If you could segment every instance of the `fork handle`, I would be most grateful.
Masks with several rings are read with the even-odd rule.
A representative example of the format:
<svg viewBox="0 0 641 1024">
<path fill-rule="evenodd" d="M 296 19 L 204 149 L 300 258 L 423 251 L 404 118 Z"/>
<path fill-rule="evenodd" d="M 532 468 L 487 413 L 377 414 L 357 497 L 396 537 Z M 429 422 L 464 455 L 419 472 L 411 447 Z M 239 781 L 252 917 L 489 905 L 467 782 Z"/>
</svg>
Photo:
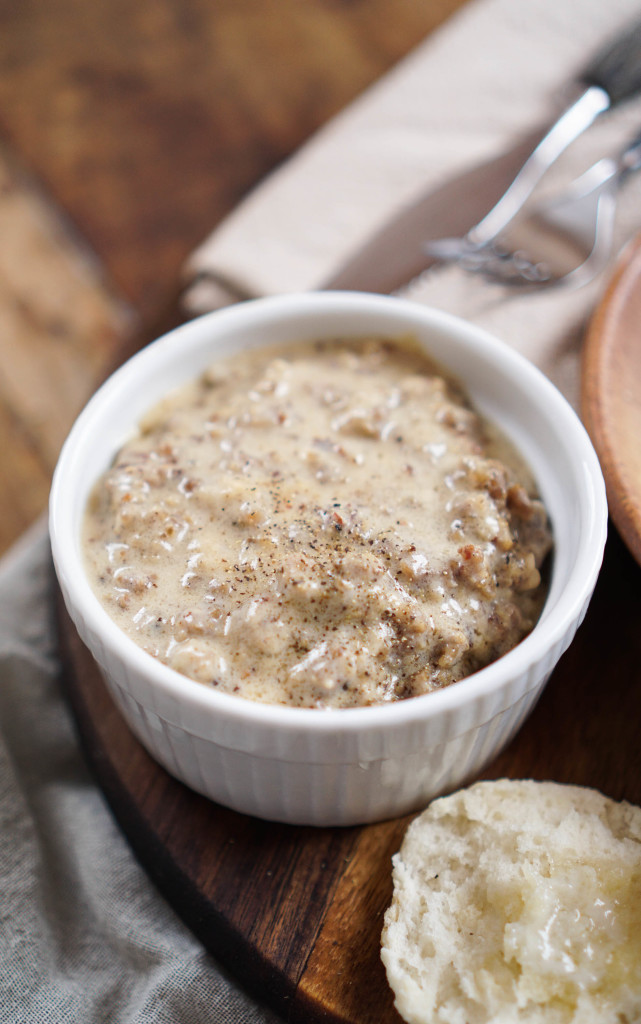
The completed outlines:
<svg viewBox="0 0 641 1024">
<path fill-rule="evenodd" d="M 486 244 L 494 239 L 514 218 L 547 170 L 574 139 L 589 127 L 597 116 L 641 90 L 641 20 L 637 20 L 624 29 L 594 57 L 578 77 L 585 90 L 548 131 L 531 154 L 504 195 L 480 222 L 467 233 L 467 240 L 475 247 Z"/>
<path fill-rule="evenodd" d="M 518 214 L 533 191 L 549 168 L 566 148 L 591 125 L 598 115 L 611 107 L 610 99 L 605 90 L 598 86 L 586 84 L 585 91 L 561 115 L 535 147 L 504 194 L 480 222 L 466 233 L 466 242 L 476 248 L 492 242 Z"/>
<path fill-rule="evenodd" d="M 641 21 L 636 20 L 598 53 L 579 76 L 581 81 L 588 85 L 596 85 L 606 92 L 610 100 L 611 107 L 631 97 L 641 90 Z"/>
</svg>

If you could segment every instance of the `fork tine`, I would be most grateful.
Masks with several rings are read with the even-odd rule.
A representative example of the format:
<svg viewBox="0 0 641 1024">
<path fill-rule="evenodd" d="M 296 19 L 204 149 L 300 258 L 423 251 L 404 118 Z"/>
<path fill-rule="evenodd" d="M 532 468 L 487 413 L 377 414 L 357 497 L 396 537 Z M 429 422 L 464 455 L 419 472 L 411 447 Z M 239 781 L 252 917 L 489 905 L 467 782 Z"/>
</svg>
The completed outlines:
<svg viewBox="0 0 641 1024">
<path fill-rule="evenodd" d="M 460 266 L 466 271 L 479 274 L 485 278 L 499 283 L 513 285 L 534 285 L 541 286 L 551 281 L 551 271 L 544 262 L 534 263 L 523 250 L 510 251 L 497 245 L 488 245 L 461 259 Z"/>
</svg>

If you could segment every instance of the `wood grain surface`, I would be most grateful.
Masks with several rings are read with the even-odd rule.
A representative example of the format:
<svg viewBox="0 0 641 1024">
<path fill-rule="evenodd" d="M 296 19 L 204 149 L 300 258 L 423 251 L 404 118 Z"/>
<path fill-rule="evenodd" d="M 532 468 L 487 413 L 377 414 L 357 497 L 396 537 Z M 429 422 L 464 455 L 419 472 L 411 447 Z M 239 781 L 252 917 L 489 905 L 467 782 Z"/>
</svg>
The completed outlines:
<svg viewBox="0 0 641 1024">
<path fill-rule="evenodd" d="M 119 0 L 32 0 L 0 3 L 0 441 L 0 554 L 46 506 L 51 474 L 61 444 L 77 412 L 120 353 L 126 337 L 152 337 L 175 302 L 183 259 L 262 177 L 298 147 L 316 129 L 417 44 L 465 0 Z"/>
</svg>

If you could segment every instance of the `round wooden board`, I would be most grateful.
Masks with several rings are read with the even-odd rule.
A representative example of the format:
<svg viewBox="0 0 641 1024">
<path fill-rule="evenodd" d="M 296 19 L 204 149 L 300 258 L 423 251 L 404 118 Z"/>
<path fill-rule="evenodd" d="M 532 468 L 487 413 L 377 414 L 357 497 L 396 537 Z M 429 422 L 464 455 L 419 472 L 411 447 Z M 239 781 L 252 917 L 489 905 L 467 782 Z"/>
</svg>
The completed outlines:
<svg viewBox="0 0 641 1024">
<path fill-rule="evenodd" d="M 641 563 L 641 235 L 630 243 L 622 255 L 603 298 L 591 320 L 584 352 L 581 396 L 583 417 L 600 459 L 606 483 L 611 516 L 636 560 Z"/>
<path fill-rule="evenodd" d="M 85 752 L 120 824 L 139 859 L 166 898 L 211 953 L 255 995 L 294 1024 L 400 1024 L 379 955 L 383 914 L 391 898 L 391 856 L 400 845 L 408 818 L 359 828 L 335 829 L 295 828 L 248 818 L 205 800 L 174 780 L 150 758 L 130 732 L 110 698 L 94 662 L 78 638 L 60 603 L 60 628 L 65 668 L 64 683 Z M 641 746 L 637 735 L 641 714 L 641 572 L 615 533 L 609 540 L 603 571 L 585 623 L 555 672 L 536 709 L 512 744 L 485 772 L 485 777 L 527 777 L 594 786 L 613 798 L 641 803 Z"/>
</svg>

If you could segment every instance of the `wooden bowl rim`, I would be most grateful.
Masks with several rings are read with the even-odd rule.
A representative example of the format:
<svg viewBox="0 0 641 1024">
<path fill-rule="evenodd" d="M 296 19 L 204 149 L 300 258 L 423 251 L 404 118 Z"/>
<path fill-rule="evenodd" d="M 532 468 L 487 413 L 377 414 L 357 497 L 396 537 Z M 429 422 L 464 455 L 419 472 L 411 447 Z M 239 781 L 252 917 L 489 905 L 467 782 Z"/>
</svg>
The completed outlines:
<svg viewBox="0 0 641 1024">
<path fill-rule="evenodd" d="M 581 414 L 598 455 L 606 482 L 610 515 L 635 560 L 641 565 L 641 477 L 635 477 L 622 453 L 635 439 L 621 436 L 617 416 L 613 415 L 614 403 L 620 402 L 622 396 L 611 389 L 614 363 L 625 354 L 621 342 L 630 304 L 641 298 L 641 233 L 630 241 L 622 252 L 603 296 L 589 322 L 583 353 L 581 381 Z M 641 408 L 641 377 L 632 372 L 626 377 L 628 385 L 634 388 Z M 638 339 L 641 366 L 641 321 Z"/>
</svg>

